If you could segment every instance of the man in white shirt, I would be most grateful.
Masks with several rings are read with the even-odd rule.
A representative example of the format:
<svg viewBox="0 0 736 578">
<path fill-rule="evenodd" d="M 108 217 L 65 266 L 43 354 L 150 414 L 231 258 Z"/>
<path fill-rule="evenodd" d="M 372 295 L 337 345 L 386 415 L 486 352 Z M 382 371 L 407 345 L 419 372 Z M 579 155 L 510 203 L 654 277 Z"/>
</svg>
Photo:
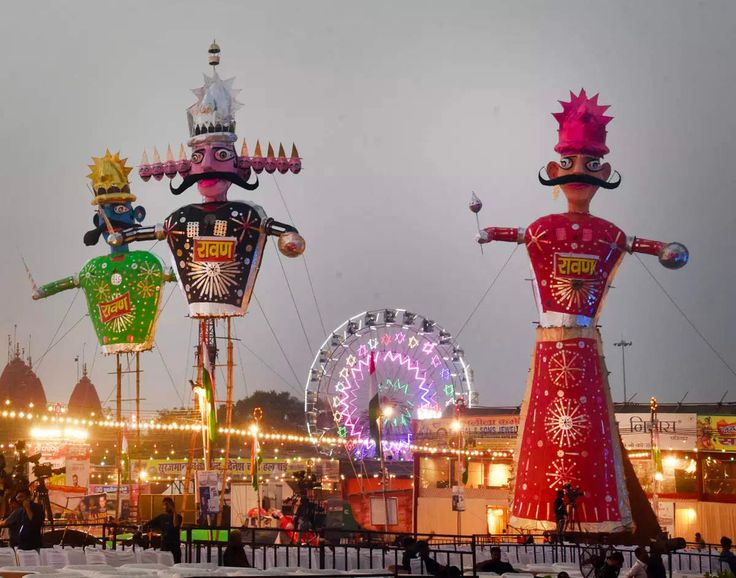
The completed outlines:
<svg viewBox="0 0 736 578">
<path fill-rule="evenodd" d="M 645 546 L 640 546 L 635 549 L 634 553 L 636 558 L 636 561 L 626 574 L 624 578 L 647 578 L 647 565 L 650 558 Z"/>
</svg>

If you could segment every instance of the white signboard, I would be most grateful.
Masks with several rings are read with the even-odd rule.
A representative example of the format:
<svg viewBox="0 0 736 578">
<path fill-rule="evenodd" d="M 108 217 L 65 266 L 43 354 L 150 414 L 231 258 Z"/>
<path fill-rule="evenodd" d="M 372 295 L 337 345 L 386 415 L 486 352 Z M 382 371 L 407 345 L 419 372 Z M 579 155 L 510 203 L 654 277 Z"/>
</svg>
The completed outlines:
<svg viewBox="0 0 736 578">
<path fill-rule="evenodd" d="M 664 450 L 670 449 L 692 451 L 696 446 L 696 413 L 658 413 L 659 449 Z M 623 442 L 625 448 L 629 450 L 651 450 L 652 425 L 650 413 L 617 413 L 615 416 Z"/>
<path fill-rule="evenodd" d="M 398 525 L 398 498 L 394 497 L 371 497 L 370 502 L 371 524 L 375 526 Z M 385 522 L 388 515 L 388 524 Z"/>
<path fill-rule="evenodd" d="M 658 501 L 658 509 L 657 516 L 659 524 L 663 531 L 667 533 L 670 537 L 674 537 L 675 509 L 675 502 L 667 501 Z"/>
</svg>

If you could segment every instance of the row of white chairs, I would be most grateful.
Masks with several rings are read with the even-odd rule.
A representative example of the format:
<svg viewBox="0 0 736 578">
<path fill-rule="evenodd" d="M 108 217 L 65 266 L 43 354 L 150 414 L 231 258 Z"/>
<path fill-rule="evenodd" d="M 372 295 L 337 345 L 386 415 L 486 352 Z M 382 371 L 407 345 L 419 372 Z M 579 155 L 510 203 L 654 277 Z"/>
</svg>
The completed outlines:
<svg viewBox="0 0 736 578">
<path fill-rule="evenodd" d="M 173 553 L 166 551 L 150 550 L 115 550 L 95 548 L 65 548 L 56 547 L 41 549 L 40 553 L 35 550 L 24 550 L 8 548 L 0 548 L 0 567 L 21 567 L 42 566 L 58 568 L 62 568 L 74 565 L 105 565 L 113 567 L 120 567 L 127 564 L 142 563 L 160 564 L 166 566 L 174 566 Z"/>
<path fill-rule="evenodd" d="M 280 575 L 299 576 L 323 576 L 327 575 L 358 576 L 368 573 L 375 574 L 377 570 L 362 571 L 307 570 L 289 567 L 276 567 L 266 570 L 260 570 L 249 568 L 233 568 L 219 567 L 207 564 L 178 564 L 172 567 L 164 567 L 154 564 L 131 564 L 116 568 L 104 565 L 71 565 L 61 569 L 45 566 L 37 566 L 20 569 L 16 567 L 0 568 L 0 574 L 7 571 L 16 571 L 20 570 L 34 578 L 184 578 L 230 576 L 276 576 Z"/>
</svg>

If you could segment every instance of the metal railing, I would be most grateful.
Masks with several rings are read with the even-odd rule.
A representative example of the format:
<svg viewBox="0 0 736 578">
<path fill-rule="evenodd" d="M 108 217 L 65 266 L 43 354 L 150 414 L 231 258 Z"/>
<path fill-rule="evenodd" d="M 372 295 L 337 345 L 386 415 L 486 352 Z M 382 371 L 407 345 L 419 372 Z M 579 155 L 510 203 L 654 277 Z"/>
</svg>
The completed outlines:
<svg viewBox="0 0 736 578">
<path fill-rule="evenodd" d="M 333 530 L 323 530 L 311 544 L 299 543 L 299 533 L 272 528 L 241 528 L 242 542 L 251 565 L 256 568 L 298 568 L 326 571 L 360 570 L 365 571 L 375 570 L 380 576 L 391 575 L 382 573 L 392 566 L 397 567 L 407 561 L 404 557 L 405 549 L 401 541 L 406 538 L 428 541 L 432 558 L 444 566 L 456 566 L 464 573 L 490 557 L 490 547 L 498 546 L 514 568 L 531 564 L 545 566 L 551 571 L 554 564 L 580 567 L 581 558 L 590 554 L 590 545 L 571 543 L 508 543 L 509 535 L 483 535 L 461 536 L 450 534 L 418 534 Z M 186 527 L 182 530 L 182 559 L 186 562 L 204 562 L 222 564 L 224 552 L 231 532 L 230 528 Z M 56 532 L 61 541 L 73 531 L 86 535 L 104 549 L 120 550 L 145 548 L 131 538 L 138 526 L 106 524 L 76 524 L 44 526 L 44 533 Z M 720 547 L 712 544 L 697 549 L 697 544 L 688 544 L 687 548 L 662 555 L 669 578 L 674 578 L 677 573 L 714 573 L 728 566 L 719 560 Z M 623 554 L 626 568 L 635 562 L 634 546 L 600 546 L 606 548 L 614 548 Z M 415 557 L 411 570 L 425 572 L 423 565 Z M 302 542 L 312 537 L 304 533 Z"/>
</svg>

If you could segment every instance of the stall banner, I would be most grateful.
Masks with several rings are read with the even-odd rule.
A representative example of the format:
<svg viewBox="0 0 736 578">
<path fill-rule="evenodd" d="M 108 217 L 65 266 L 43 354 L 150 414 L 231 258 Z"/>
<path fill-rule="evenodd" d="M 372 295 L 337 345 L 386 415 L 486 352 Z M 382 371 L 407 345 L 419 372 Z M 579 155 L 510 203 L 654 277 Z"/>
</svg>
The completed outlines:
<svg viewBox="0 0 736 578">
<path fill-rule="evenodd" d="M 513 449 L 518 434 L 519 416 L 511 414 L 488 416 L 464 416 L 459 420 L 463 427 L 463 443 L 466 448 L 491 449 Z M 456 419 L 450 418 L 412 420 L 413 442 L 418 445 L 430 445 L 440 447 L 453 446 L 457 444 L 459 435 L 451 428 Z"/>
<path fill-rule="evenodd" d="M 452 486 L 452 511 L 460 512 L 465 511 L 465 507 L 464 486 Z"/>
<path fill-rule="evenodd" d="M 196 486 L 197 490 L 199 518 L 204 519 L 211 514 L 216 514 L 220 512 L 220 489 L 222 486 L 222 471 L 200 470 L 196 472 Z"/>
<path fill-rule="evenodd" d="M 102 505 L 98 506 L 97 511 L 98 516 L 107 515 L 108 517 L 117 515 L 121 519 L 129 520 L 131 509 L 131 497 L 134 491 L 136 491 L 135 485 L 121 484 L 119 493 L 120 501 L 118 505 L 118 486 L 113 484 L 108 485 L 91 485 L 88 492 L 92 495 L 104 495 L 104 509 Z"/>
<path fill-rule="evenodd" d="M 692 451 L 696 446 L 696 413 L 658 413 L 659 448 L 663 450 L 675 450 Z M 650 413 L 616 413 L 615 417 L 624 446 L 628 450 L 651 450 L 651 439 L 652 427 Z"/>
<path fill-rule="evenodd" d="M 41 454 L 39 463 L 44 464 L 48 463 L 55 469 L 71 466 L 75 469 L 83 470 L 85 466 L 79 466 L 80 462 L 86 462 L 86 476 L 77 472 L 79 486 L 85 486 L 89 479 L 89 466 L 90 448 L 89 444 L 63 441 L 34 441 L 28 444 L 27 455 Z M 59 474 L 53 476 L 47 480 L 47 485 L 64 486 L 73 486 L 73 475 Z M 31 466 L 28 477 L 31 481 L 36 480 Z"/>
<path fill-rule="evenodd" d="M 187 474 L 187 460 L 142 460 L 140 469 L 147 472 L 149 481 L 158 478 L 180 478 Z M 296 462 L 287 460 L 264 459 L 258 463 L 258 474 L 264 477 L 279 477 L 283 474 L 295 472 L 306 468 L 305 462 Z M 250 478 L 250 459 L 232 458 L 228 467 L 230 475 L 237 478 Z M 200 459 L 195 459 L 192 465 L 195 472 L 204 471 L 204 461 Z M 219 461 L 216 465 L 217 469 L 222 468 Z M 317 471 L 321 473 L 321 469 L 317 467 Z"/>
<path fill-rule="evenodd" d="M 712 415 L 698 415 L 697 420 L 698 442 L 698 448 L 707 451 L 719 451 L 723 450 L 731 452 L 736 451 L 736 416 Z"/>
<path fill-rule="evenodd" d="M 66 462 L 66 479 L 65 481 L 66 485 L 76 488 L 85 488 L 89 485 L 90 473 L 90 462 L 89 458 L 85 459 L 79 459 L 67 457 Z"/>
</svg>

